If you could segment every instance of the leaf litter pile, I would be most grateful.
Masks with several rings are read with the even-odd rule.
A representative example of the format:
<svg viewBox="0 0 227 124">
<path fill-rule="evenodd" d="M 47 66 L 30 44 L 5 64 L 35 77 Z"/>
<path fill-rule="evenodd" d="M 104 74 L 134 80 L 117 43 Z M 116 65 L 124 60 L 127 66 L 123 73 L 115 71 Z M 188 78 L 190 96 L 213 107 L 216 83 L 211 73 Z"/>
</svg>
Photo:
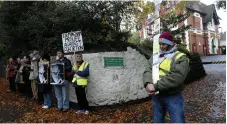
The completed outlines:
<svg viewBox="0 0 227 124">
<path fill-rule="evenodd" d="M 92 107 L 89 115 L 80 115 L 76 114 L 74 109 L 70 109 L 69 111 L 65 112 L 58 112 L 56 105 L 49 109 L 42 109 L 42 105 L 37 105 L 36 102 L 30 99 L 26 99 L 18 93 L 7 92 L 8 84 L 3 78 L 0 81 L 1 86 L 0 89 L 0 122 L 5 122 L 42 123 L 50 122 L 61 123 L 68 123 L 72 122 L 83 123 L 149 123 L 153 122 L 152 117 L 152 105 L 150 99 L 139 103 L 131 104 L 127 104 L 114 106 Z M 203 80 L 199 81 L 186 85 L 185 89 L 183 93 L 185 100 L 185 114 L 187 123 L 203 123 L 214 122 L 225 123 L 225 99 L 221 101 L 214 101 L 220 99 L 215 99 L 213 93 L 217 87 L 214 82 L 218 80 L 210 80 L 216 76 L 211 75 L 207 75 Z M 219 110 L 218 112 L 218 116 L 213 113 L 215 113 L 214 106 L 216 102 L 223 103 L 218 105 Z M 165 121 L 171 122 L 168 114 Z"/>
</svg>

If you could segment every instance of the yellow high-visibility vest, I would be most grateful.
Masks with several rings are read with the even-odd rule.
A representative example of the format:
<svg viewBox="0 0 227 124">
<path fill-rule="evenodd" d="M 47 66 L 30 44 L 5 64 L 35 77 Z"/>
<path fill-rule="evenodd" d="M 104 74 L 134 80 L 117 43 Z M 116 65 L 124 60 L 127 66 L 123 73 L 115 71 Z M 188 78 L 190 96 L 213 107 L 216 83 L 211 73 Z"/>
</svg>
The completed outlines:
<svg viewBox="0 0 227 124">
<path fill-rule="evenodd" d="M 77 85 L 80 86 L 87 86 L 88 84 L 88 79 L 86 77 L 82 77 L 76 74 L 75 74 L 73 78 L 72 83 L 73 83 L 77 82 Z M 87 68 L 85 67 L 87 67 L 89 63 L 85 62 L 83 62 L 79 68 L 78 71 L 85 71 L 83 70 Z M 75 68 L 76 64 L 74 64 L 73 67 L 74 70 L 76 67 Z"/>
<path fill-rule="evenodd" d="M 173 58 L 169 59 L 170 58 L 166 58 L 160 63 L 159 67 L 159 71 L 160 79 L 162 76 L 166 76 L 166 74 L 170 72 L 171 66 L 171 64 L 173 60 L 177 61 L 178 59 L 184 55 L 185 55 L 185 54 L 178 51 L 177 51 L 173 54 L 175 54 Z M 188 61 L 189 63 L 189 58 Z"/>
</svg>

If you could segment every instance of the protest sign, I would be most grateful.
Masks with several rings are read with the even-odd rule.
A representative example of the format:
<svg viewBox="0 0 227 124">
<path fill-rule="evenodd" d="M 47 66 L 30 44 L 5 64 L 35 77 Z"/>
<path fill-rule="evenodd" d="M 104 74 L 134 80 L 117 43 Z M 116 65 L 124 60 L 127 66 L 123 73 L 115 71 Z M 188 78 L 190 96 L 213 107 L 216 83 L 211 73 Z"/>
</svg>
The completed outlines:
<svg viewBox="0 0 227 124">
<path fill-rule="evenodd" d="M 63 33 L 62 36 L 62 40 L 64 53 L 72 53 L 78 51 L 84 51 L 84 47 L 82 38 L 82 34 L 81 31 L 74 31 L 76 32 Z"/>
<path fill-rule="evenodd" d="M 49 65 L 44 63 L 40 63 L 39 66 L 39 75 L 38 73 L 39 82 L 37 83 L 42 84 L 48 84 L 49 83 L 48 80 L 49 75 L 47 74 L 49 74 L 48 67 Z"/>
<path fill-rule="evenodd" d="M 51 84 L 54 85 L 63 85 L 64 84 L 65 76 L 65 70 L 64 63 L 53 63 L 55 64 L 51 64 Z"/>
</svg>

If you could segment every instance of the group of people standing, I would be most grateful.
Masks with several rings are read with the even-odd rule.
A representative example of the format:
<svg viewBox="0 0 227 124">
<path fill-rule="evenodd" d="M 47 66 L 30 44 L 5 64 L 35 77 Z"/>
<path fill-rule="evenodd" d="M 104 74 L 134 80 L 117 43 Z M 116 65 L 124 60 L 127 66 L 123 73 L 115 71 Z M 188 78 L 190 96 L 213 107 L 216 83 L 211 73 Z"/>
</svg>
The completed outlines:
<svg viewBox="0 0 227 124">
<path fill-rule="evenodd" d="M 9 82 L 9 87 L 8 92 L 17 92 L 17 90 L 27 99 L 32 98 L 33 100 L 37 100 L 37 104 L 43 104 L 43 109 L 47 109 L 52 107 L 52 91 L 54 88 L 55 95 L 57 100 L 57 104 L 58 110 L 64 112 L 69 109 L 69 84 L 76 88 L 75 89 L 76 94 L 79 108 L 75 113 L 81 114 L 81 113 L 85 114 L 89 114 L 89 107 L 88 102 L 86 96 L 86 88 L 88 84 L 89 68 L 89 64 L 83 60 L 82 54 L 75 54 L 75 62 L 72 67 L 71 61 L 64 56 L 64 52 L 61 50 L 57 50 L 56 62 L 50 62 L 50 56 L 48 53 L 44 53 L 41 57 L 38 51 L 33 51 L 29 56 L 25 56 L 22 58 L 17 58 L 16 61 L 10 58 L 7 65 L 7 78 Z M 56 64 L 60 63 L 64 65 L 64 74 L 63 83 L 56 85 L 55 80 L 51 79 L 52 77 L 51 64 Z M 43 82 L 39 77 L 41 72 L 39 68 L 42 64 L 48 65 L 46 69 L 48 73 L 45 75 L 46 79 L 45 83 L 40 83 Z"/>
</svg>

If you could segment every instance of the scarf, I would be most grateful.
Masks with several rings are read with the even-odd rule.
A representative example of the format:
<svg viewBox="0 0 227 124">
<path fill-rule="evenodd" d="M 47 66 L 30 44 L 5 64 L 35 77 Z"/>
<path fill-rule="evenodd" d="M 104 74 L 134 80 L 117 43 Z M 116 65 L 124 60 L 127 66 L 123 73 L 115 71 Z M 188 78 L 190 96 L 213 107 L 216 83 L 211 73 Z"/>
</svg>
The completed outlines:
<svg viewBox="0 0 227 124">
<path fill-rule="evenodd" d="M 166 54 L 173 53 L 176 49 L 177 51 L 178 46 L 177 48 L 177 45 L 176 45 L 168 51 L 162 51 L 160 48 L 160 54 Z"/>
<path fill-rule="evenodd" d="M 158 59 L 153 65 L 156 65 L 161 63 L 164 59 L 169 58 L 170 59 L 174 57 L 174 53 L 177 49 L 178 48 L 176 44 L 175 46 L 168 51 L 162 51 L 160 48 L 160 55 Z"/>
</svg>

